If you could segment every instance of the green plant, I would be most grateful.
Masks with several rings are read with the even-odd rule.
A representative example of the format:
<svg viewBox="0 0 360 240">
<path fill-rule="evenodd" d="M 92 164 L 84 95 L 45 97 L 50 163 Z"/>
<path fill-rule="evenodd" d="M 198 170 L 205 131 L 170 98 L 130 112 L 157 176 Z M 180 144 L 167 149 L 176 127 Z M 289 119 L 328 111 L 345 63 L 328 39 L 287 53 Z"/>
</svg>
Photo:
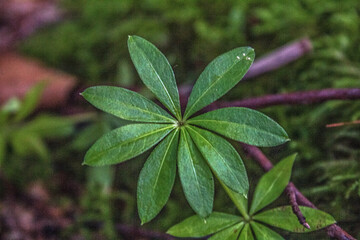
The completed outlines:
<svg viewBox="0 0 360 240">
<path fill-rule="evenodd" d="M 288 231 L 298 233 L 308 232 L 318 230 L 334 223 L 333 217 L 326 213 L 316 209 L 305 207 L 299 207 L 310 226 L 310 230 L 301 225 L 292 210 L 291 206 L 284 206 L 259 212 L 278 198 L 284 190 L 288 183 L 291 175 L 291 171 L 296 155 L 296 153 L 284 159 L 268 172 L 262 176 L 255 190 L 250 208 L 248 210 L 248 200 L 242 196 L 225 187 L 225 189 L 243 217 L 224 213 L 214 212 L 205 220 L 195 215 L 174 226 L 168 230 L 169 234 L 179 237 L 202 237 L 214 234 L 208 240 L 231 240 L 272 239 L 270 240 L 285 239 L 265 225 L 268 225 Z"/>
<path fill-rule="evenodd" d="M 105 86 L 87 88 L 82 94 L 84 98 L 96 107 L 123 119 L 142 122 L 137 124 L 130 124 L 116 129 L 100 138 L 89 150 L 86 154 L 84 164 L 95 166 L 101 166 L 123 162 L 140 154 L 157 144 L 140 173 L 138 185 L 138 210 L 142 223 L 146 223 L 155 217 L 167 202 L 175 179 L 176 171 L 176 159 L 183 189 L 188 202 L 194 211 L 204 219 L 212 213 L 214 193 L 214 183 L 212 173 L 227 187 L 237 193 L 247 195 L 249 186 L 245 168 L 239 155 L 232 145 L 216 133 L 235 140 L 258 146 L 276 146 L 289 140 L 285 131 L 275 122 L 266 116 L 254 110 L 243 108 L 228 108 L 220 109 L 191 118 L 199 110 L 220 98 L 240 81 L 251 65 L 255 55 L 252 48 L 244 47 L 234 49 L 218 57 L 209 64 L 196 82 L 188 101 L 184 116 L 182 116 L 178 92 L 173 71 L 165 56 L 153 45 L 144 39 L 136 36 L 130 36 L 128 40 L 129 51 L 133 62 L 143 82 L 155 95 L 162 104 L 170 111 L 173 116 L 149 100 L 137 93 L 122 88 Z"/>
</svg>

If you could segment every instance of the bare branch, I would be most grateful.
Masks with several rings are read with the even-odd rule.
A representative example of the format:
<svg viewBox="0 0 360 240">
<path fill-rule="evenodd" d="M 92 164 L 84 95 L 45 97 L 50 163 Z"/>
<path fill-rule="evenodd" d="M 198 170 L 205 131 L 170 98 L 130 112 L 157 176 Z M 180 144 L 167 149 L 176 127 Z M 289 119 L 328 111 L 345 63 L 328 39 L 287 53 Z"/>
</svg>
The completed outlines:
<svg viewBox="0 0 360 240">
<path fill-rule="evenodd" d="M 310 104 L 319 103 L 330 100 L 356 100 L 360 99 L 360 88 L 346 88 L 344 89 L 327 89 L 307 91 L 279 94 L 275 94 L 235 101 L 219 101 L 212 104 L 208 106 L 206 110 L 210 110 L 225 107 L 238 107 L 259 108 L 263 108 L 276 105 L 293 105 Z"/>
</svg>

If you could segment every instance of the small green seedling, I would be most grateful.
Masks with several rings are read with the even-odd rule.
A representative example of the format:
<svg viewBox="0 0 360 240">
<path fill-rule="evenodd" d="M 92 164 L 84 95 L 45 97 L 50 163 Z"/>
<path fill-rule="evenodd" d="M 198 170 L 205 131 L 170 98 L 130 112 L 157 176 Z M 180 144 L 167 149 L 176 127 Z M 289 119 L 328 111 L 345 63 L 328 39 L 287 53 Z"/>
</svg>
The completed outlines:
<svg viewBox="0 0 360 240">
<path fill-rule="evenodd" d="M 195 113 L 220 98 L 238 83 L 249 69 L 254 60 L 255 54 L 253 49 L 249 47 L 242 47 L 234 49 L 214 59 L 204 70 L 194 86 L 188 101 L 184 115 L 181 111 L 179 95 L 173 71 L 165 56 L 151 43 L 138 36 L 130 36 L 128 40 L 128 46 L 131 58 L 143 82 L 154 94 L 159 101 L 167 108 L 168 112 L 138 93 L 123 88 L 106 86 L 90 87 L 82 93 L 83 97 L 97 108 L 121 118 L 140 123 L 127 125 L 114 130 L 101 137 L 86 153 L 84 164 L 95 166 L 100 166 L 120 163 L 137 156 L 156 145 L 146 162 L 139 176 L 137 194 L 139 215 L 142 223 L 146 223 L 155 217 L 168 201 L 175 179 L 177 166 L 182 186 L 187 200 L 194 211 L 202 218 L 206 218 L 211 214 L 213 206 L 214 190 L 213 172 L 220 182 L 237 194 L 247 195 L 249 186 L 246 170 L 240 156 L 232 145 L 220 135 L 238 141 L 257 146 L 273 146 L 281 144 L 289 140 L 285 130 L 271 119 L 263 114 L 254 110 L 236 107 L 219 109 L 194 117 Z"/>
<path fill-rule="evenodd" d="M 291 171 L 296 155 L 294 154 L 284 159 L 268 172 L 262 176 L 255 190 L 252 203 L 248 210 L 248 201 L 242 196 L 226 187 L 224 188 L 240 212 L 242 216 L 238 216 L 219 212 L 214 212 L 205 220 L 195 215 L 174 226 L 168 230 L 169 234 L 179 237 L 203 237 L 213 234 L 208 240 L 252 240 L 256 239 L 261 240 L 265 239 L 270 240 L 281 240 L 285 239 L 265 225 L 268 225 L 286 230 L 291 232 L 300 233 L 315 231 L 335 223 L 333 217 L 326 213 L 316 209 L 299 206 L 311 229 L 306 228 L 300 224 L 296 216 L 292 212 L 291 206 L 284 206 L 260 212 L 259 211 L 270 204 L 278 198 L 284 190 L 290 179 Z"/>
</svg>

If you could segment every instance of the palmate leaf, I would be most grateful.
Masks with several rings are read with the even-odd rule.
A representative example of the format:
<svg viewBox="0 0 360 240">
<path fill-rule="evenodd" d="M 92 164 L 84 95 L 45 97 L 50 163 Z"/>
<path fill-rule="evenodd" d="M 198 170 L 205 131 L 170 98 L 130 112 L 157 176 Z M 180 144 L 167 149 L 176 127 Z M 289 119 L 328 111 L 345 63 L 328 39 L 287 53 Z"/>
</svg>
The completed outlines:
<svg viewBox="0 0 360 240">
<path fill-rule="evenodd" d="M 254 219 L 263 222 L 272 226 L 280 228 L 291 232 L 295 232 L 299 233 L 315 231 L 323 228 L 332 224 L 336 223 L 335 219 L 330 215 L 320 210 L 302 206 L 300 206 L 300 210 L 306 219 L 306 222 L 310 225 L 310 229 L 305 228 L 300 224 L 298 219 L 295 214 L 293 214 L 291 206 L 283 206 L 285 207 L 280 207 L 269 210 L 258 214 L 252 217 Z"/>
<path fill-rule="evenodd" d="M 165 137 L 170 131 L 174 129 L 174 125 L 166 124 L 130 124 L 114 130 L 106 134 L 99 139 L 97 141 L 88 151 L 85 156 L 84 164 L 95 166 L 100 166 L 119 163 L 134 157 L 144 152 L 153 146 Z"/>
<path fill-rule="evenodd" d="M 164 110 L 154 103 L 141 95 L 135 92 L 122 88 L 118 87 L 106 86 L 89 87 L 81 94 L 86 100 L 99 109 L 116 116 L 120 118 L 132 121 L 146 122 L 159 123 L 171 123 L 177 121 Z"/>
<path fill-rule="evenodd" d="M 188 125 L 186 128 L 189 132 L 193 140 L 213 171 L 219 179 L 221 181 L 228 187 L 234 191 L 245 195 L 248 193 L 249 185 L 245 167 L 239 155 L 232 145 L 227 141 L 221 137 L 214 134 L 208 131 L 192 126 Z"/>
<path fill-rule="evenodd" d="M 255 235 L 256 239 L 263 240 L 285 240 L 283 237 L 269 228 L 259 223 L 252 221 L 250 224 L 253 231 Z"/>
<path fill-rule="evenodd" d="M 196 215 L 190 217 L 170 228 L 167 233 L 176 237 L 204 237 L 222 230 L 226 228 L 242 221 L 242 218 L 234 215 L 223 213 L 217 212 L 213 212 L 206 220 Z"/>
<path fill-rule="evenodd" d="M 254 240 L 254 237 L 252 233 L 251 228 L 249 223 L 247 223 L 243 228 L 240 234 L 239 239 L 240 240 Z"/>
<path fill-rule="evenodd" d="M 193 142 L 186 130 L 182 127 L 181 131 L 179 148 L 178 153 L 178 162 L 179 174 L 184 193 L 188 202 L 194 211 L 200 216 L 204 218 L 208 217 L 211 214 L 213 206 L 214 190 L 214 184 L 213 177 L 211 171 L 200 153 Z"/>
<path fill-rule="evenodd" d="M 244 225 L 244 222 L 241 222 L 237 224 L 221 231 L 208 238 L 208 240 L 237 240 L 240 232 L 242 229 Z"/>
<path fill-rule="evenodd" d="M 290 179 L 291 174 L 291 170 L 297 154 L 293 154 L 284 159 L 277 164 L 268 172 L 262 176 L 255 190 L 250 210 L 250 214 L 252 215 L 278 198 L 284 190 L 288 183 Z"/>
<path fill-rule="evenodd" d="M 162 104 L 166 107 L 176 116 L 178 120 L 181 120 L 181 114 L 179 96 L 174 74 L 170 65 L 166 58 L 153 44 L 142 38 L 137 36 L 129 36 L 128 41 L 128 46 L 131 58 L 135 66 L 140 77 L 144 83 L 155 95 Z"/>
<path fill-rule="evenodd" d="M 174 130 L 162 141 L 159 144 L 153 151 L 148 158 L 140 174 L 138 182 L 137 193 L 137 201 L 139 214 L 142 224 L 150 221 L 157 215 L 167 202 L 169 197 L 175 180 L 176 172 L 176 164 L 179 130 Z"/>
<path fill-rule="evenodd" d="M 235 140 L 243 142 L 251 145 L 268 147 L 269 146 L 275 146 L 283 143 L 289 140 L 285 130 L 273 120 L 265 115 L 257 111 L 251 109 L 239 107 L 232 107 L 228 108 L 224 108 L 209 112 L 188 120 L 187 122 L 213 131 Z"/>
<path fill-rule="evenodd" d="M 194 113 L 218 99 L 224 95 L 239 82 L 248 70 L 253 62 L 255 57 L 255 53 L 253 49 L 249 47 L 240 47 L 223 54 L 214 59 L 205 69 L 201 74 L 195 84 L 190 95 L 183 119 L 187 119 Z"/>
<path fill-rule="evenodd" d="M 221 182 L 222 185 L 227 194 L 235 205 L 243 217 L 247 218 L 248 216 L 248 199 L 242 194 L 237 193 L 230 189 Z"/>
</svg>

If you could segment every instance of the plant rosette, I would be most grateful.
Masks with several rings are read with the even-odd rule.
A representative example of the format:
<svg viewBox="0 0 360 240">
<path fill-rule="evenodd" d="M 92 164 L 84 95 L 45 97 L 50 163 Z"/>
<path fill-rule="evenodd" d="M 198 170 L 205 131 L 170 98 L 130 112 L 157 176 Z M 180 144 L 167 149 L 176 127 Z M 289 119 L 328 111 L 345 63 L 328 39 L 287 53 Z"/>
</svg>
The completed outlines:
<svg viewBox="0 0 360 240">
<path fill-rule="evenodd" d="M 177 168 L 185 196 L 192 209 L 202 218 L 208 218 L 212 212 L 214 195 L 214 182 L 213 175 L 225 186 L 235 193 L 246 196 L 248 192 L 249 186 L 246 170 L 241 158 L 235 149 L 224 137 L 252 145 L 267 147 L 282 144 L 289 140 L 285 130 L 273 120 L 258 111 L 236 107 L 219 109 L 196 116 L 194 114 L 224 95 L 240 81 L 250 67 L 254 60 L 255 54 L 253 49 L 249 47 L 242 47 L 234 49 L 215 58 L 203 71 L 196 82 L 189 97 L 184 114 L 181 113 L 179 95 L 173 71 L 165 56 L 152 44 L 143 38 L 136 36 L 129 36 L 128 45 L 131 58 L 142 81 L 163 105 L 167 111 L 148 99 L 137 93 L 120 87 L 100 86 L 87 88 L 82 94 L 84 98 L 97 108 L 123 119 L 139 123 L 125 125 L 106 134 L 98 140 L 86 153 L 84 163 L 91 166 L 101 166 L 120 163 L 130 159 L 142 153 L 155 146 L 141 171 L 138 182 L 137 195 L 138 212 L 142 223 L 148 222 L 156 216 L 167 202 L 174 184 Z"/>
</svg>

